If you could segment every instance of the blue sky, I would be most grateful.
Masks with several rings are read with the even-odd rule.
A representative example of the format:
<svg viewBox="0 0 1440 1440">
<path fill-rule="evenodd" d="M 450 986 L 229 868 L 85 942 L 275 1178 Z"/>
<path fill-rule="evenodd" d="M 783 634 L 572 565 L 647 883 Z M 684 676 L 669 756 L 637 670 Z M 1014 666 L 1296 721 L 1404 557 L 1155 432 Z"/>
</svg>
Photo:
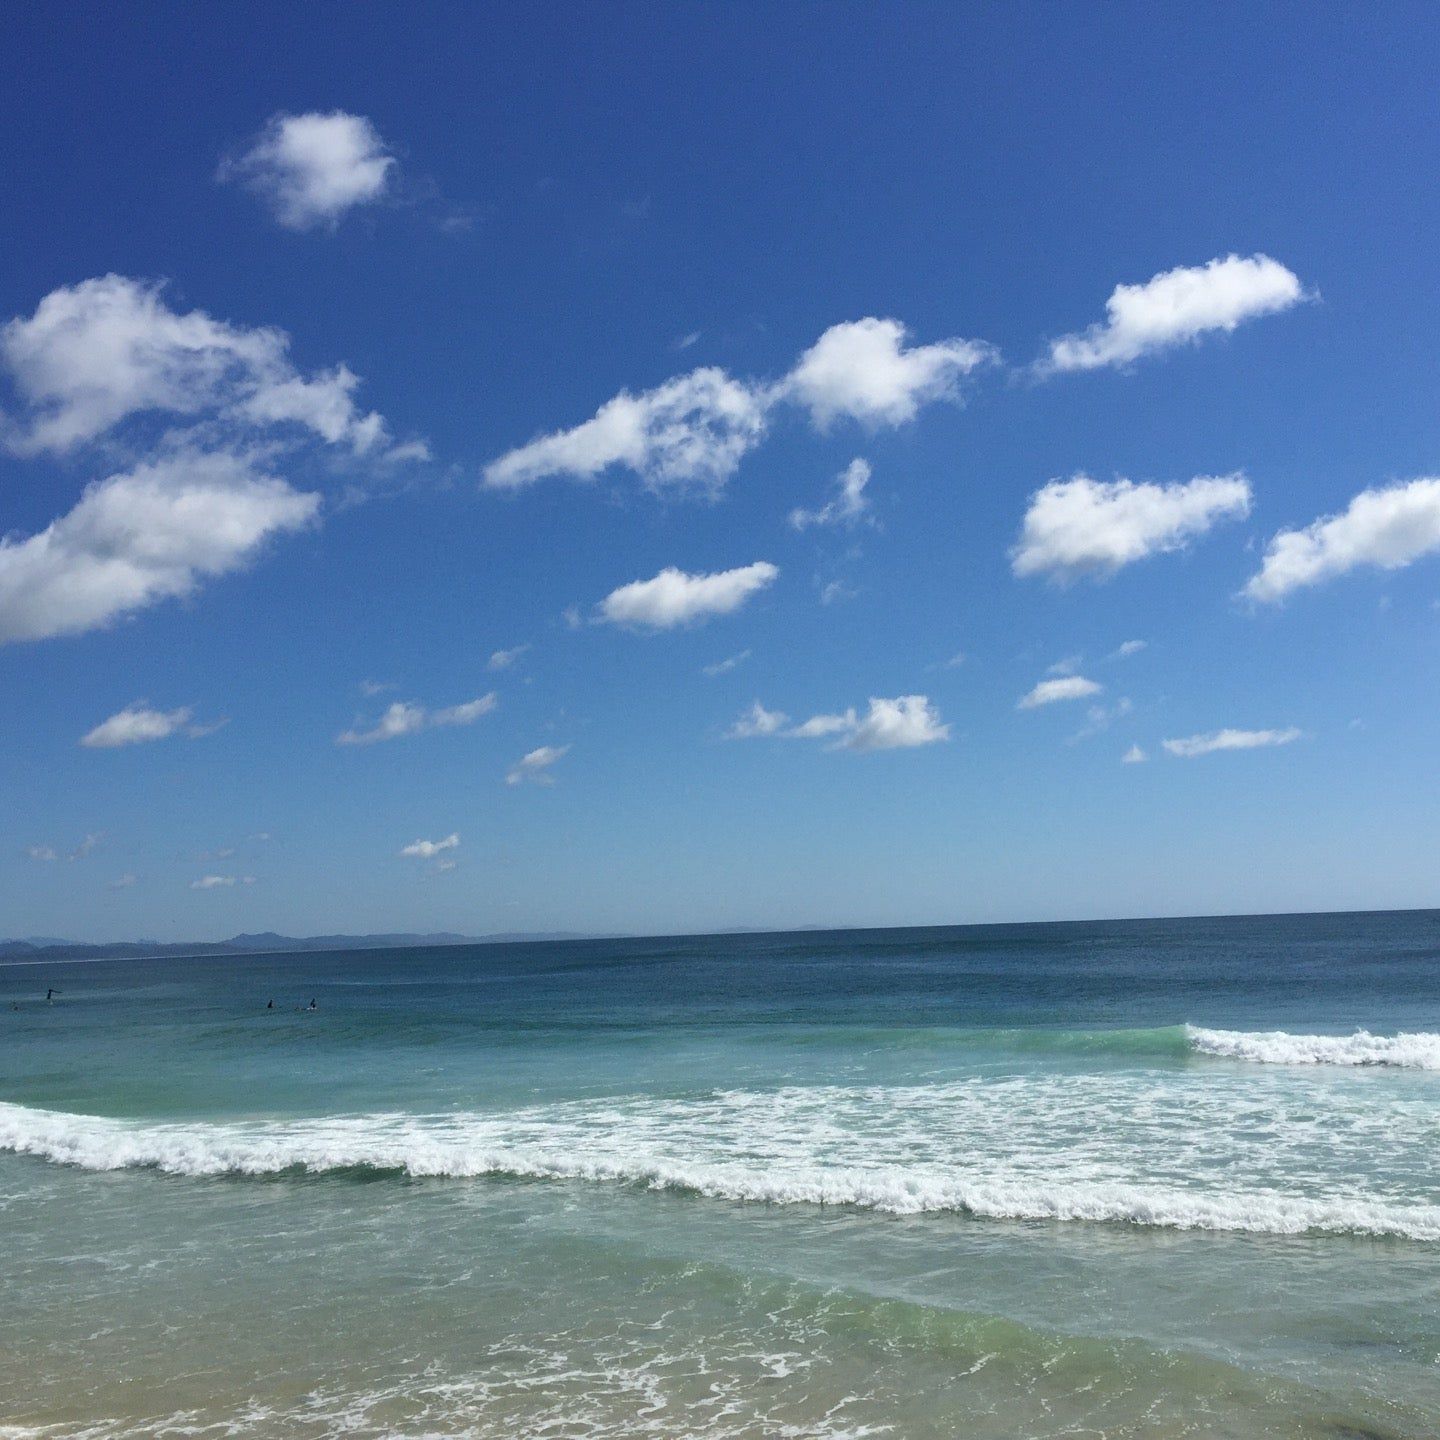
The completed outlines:
<svg viewBox="0 0 1440 1440">
<path fill-rule="evenodd" d="M 0 932 L 88 937 L 212 938 L 244 929 L 688 930 L 1436 904 L 1440 467 L 1435 434 L 1439 134 L 1429 122 L 1440 22 L 1423 6 L 1365 15 L 1289 7 L 514 7 L 426 6 L 403 15 L 375 7 L 253 7 L 244 26 L 212 10 L 44 6 L 2 22 L 0 187 Z"/>
</svg>

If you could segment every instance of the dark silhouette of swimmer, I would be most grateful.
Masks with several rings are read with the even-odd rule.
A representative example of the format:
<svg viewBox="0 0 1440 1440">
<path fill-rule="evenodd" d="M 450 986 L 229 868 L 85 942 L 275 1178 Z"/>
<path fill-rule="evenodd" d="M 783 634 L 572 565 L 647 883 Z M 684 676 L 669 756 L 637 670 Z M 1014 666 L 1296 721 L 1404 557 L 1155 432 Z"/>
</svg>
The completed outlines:
<svg viewBox="0 0 1440 1440">
<path fill-rule="evenodd" d="M 315 998 L 312 998 L 307 1008 L 308 1010 L 313 1011 L 318 1009 L 317 1003 Z"/>
<path fill-rule="evenodd" d="M 267 1006 L 267 1010 L 273 1010 L 274 1006 L 273 998 L 268 1001 Z"/>
<path fill-rule="evenodd" d="M 46 997 L 47 1003 L 53 1003 L 53 997 L 60 992 L 58 992 L 52 987 L 47 990 L 47 995 Z"/>
</svg>

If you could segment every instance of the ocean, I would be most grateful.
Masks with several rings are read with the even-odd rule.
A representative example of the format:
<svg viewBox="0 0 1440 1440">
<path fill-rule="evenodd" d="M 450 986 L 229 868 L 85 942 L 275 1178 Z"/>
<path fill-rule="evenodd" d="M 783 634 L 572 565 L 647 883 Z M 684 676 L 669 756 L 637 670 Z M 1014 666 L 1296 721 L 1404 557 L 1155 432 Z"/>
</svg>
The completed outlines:
<svg viewBox="0 0 1440 1440">
<path fill-rule="evenodd" d="M 0 1440 L 36 1437 L 829 1437 L 1077 1437 L 1432 1437 L 1440 1432 L 1440 911 L 711 936 L 216 958 L 4 964 L 0 978 Z"/>
</svg>

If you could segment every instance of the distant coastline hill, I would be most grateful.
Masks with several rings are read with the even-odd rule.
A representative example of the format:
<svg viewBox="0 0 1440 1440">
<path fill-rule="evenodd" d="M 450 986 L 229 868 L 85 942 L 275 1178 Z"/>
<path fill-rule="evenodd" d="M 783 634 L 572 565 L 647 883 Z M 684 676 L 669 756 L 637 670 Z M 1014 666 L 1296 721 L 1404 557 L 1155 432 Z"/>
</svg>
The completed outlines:
<svg viewBox="0 0 1440 1440">
<path fill-rule="evenodd" d="M 304 937 L 283 936 L 274 932 L 241 934 L 220 942 L 161 942 L 144 939 L 93 944 L 67 941 L 53 937 L 34 937 L 0 940 L 0 961 L 134 958 L 196 957 L 269 953 L 306 952 L 428 947 L 583 939 L 592 937 L 572 932 L 516 932 L 470 936 L 450 932 L 347 935 L 335 934 Z"/>
</svg>

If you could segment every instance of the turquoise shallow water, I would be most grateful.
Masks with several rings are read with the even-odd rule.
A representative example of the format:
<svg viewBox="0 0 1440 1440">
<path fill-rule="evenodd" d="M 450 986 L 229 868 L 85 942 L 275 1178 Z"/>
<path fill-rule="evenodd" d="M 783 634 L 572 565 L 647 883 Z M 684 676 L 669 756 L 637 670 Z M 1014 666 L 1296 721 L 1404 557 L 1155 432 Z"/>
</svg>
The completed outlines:
<svg viewBox="0 0 1440 1440">
<path fill-rule="evenodd" d="M 0 1435 L 174 1436 L 1433 1436 L 1440 1425 L 1440 913 L 824 933 L 0 968 Z"/>
</svg>

